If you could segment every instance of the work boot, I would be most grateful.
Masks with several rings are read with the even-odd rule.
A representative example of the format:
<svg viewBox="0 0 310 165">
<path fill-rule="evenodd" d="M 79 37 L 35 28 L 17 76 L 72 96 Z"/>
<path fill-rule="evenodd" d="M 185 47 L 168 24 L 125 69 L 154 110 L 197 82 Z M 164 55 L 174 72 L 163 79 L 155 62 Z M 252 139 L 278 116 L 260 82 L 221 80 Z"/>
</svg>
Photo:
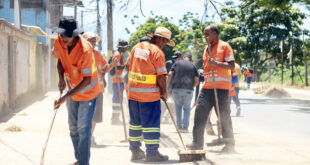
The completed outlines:
<svg viewBox="0 0 310 165">
<path fill-rule="evenodd" d="M 163 155 L 158 152 L 155 156 L 148 157 L 147 156 L 145 161 L 148 162 L 153 162 L 164 161 L 168 161 L 169 157 L 167 155 Z"/>
<path fill-rule="evenodd" d="M 132 151 L 131 161 L 132 160 L 140 160 L 145 158 L 145 152 L 139 148 L 139 149 Z"/>
<path fill-rule="evenodd" d="M 118 119 L 112 119 L 111 124 L 112 125 L 122 125 L 122 121 Z"/>
<path fill-rule="evenodd" d="M 184 127 L 184 125 L 181 130 L 180 128 L 180 132 L 183 133 L 188 133 L 189 132 L 188 127 Z"/>
<path fill-rule="evenodd" d="M 195 143 L 190 144 L 185 146 L 190 150 L 203 150 L 204 146 L 203 145 L 199 145 Z"/>
<path fill-rule="evenodd" d="M 235 152 L 235 148 L 234 145 L 226 145 L 222 148 L 221 153 L 234 153 Z"/>
<path fill-rule="evenodd" d="M 239 106 L 238 105 L 237 110 L 236 116 L 238 116 L 239 118 L 241 111 L 241 107 Z"/>
</svg>

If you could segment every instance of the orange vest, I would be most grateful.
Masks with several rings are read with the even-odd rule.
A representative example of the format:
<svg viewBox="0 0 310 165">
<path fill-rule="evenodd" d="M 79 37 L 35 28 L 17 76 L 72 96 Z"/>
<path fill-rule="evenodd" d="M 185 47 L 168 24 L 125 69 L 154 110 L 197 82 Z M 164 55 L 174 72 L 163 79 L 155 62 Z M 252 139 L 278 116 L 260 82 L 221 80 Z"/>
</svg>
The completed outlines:
<svg viewBox="0 0 310 165">
<path fill-rule="evenodd" d="M 52 55 L 56 58 L 60 60 L 65 73 L 65 77 L 68 81 L 71 89 L 75 88 L 79 84 L 80 84 L 83 79 L 86 75 L 91 77 L 91 83 L 79 92 L 72 96 L 72 99 L 76 101 L 88 101 L 96 98 L 99 93 L 98 75 L 94 58 L 93 47 L 84 39 L 80 37 L 75 46 L 68 55 L 68 49 L 66 45 L 61 41 L 59 37 L 57 37 L 54 43 L 54 48 L 52 51 Z"/>
<path fill-rule="evenodd" d="M 157 76 L 167 74 L 165 63 L 165 55 L 163 51 L 157 46 L 153 44 L 146 42 L 141 42 L 134 46 L 132 50 L 129 58 L 127 62 L 127 67 L 129 68 L 128 83 L 129 87 L 128 88 L 128 96 L 130 100 L 134 100 L 140 102 L 152 102 L 160 100 L 160 89 L 157 83 Z"/>
<path fill-rule="evenodd" d="M 229 96 L 235 96 L 236 95 L 235 84 L 232 84 L 231 88 L 229 90 Z M 235 77 L 238 76 L 238 74 L 234 68 L 232 71 L 232 75 L 231 73 L 233 79 Z"/>
<path fill-rule="evenodd" d="M 212 58 L 217 61 L 222 62 L 229 62 L 234 61 L 234 58 L 233 51 L 229 44 L 223 41 L 219 40 L 216 44 L 211 50 Z M 231 76 L 228 69 L 222 68 L 218 66 L 213 66 L 215 76 L 216 88 L 219 89 L 229 90 L 231 86 L 232 77 Z M 213 80 L 212 76 L 211 67 L 208 62 L 209 58 L 208 47 L 206 46 L 204 50 L 204 54 L 203 58 L 204 62 L 203 67 L 204 65 L 204 73 L 205 81 L 203 85 L 204 90 L 205 89 L 213 89 Z"/>
<path fill-rule="evenodd" d="M 115 78 L 118 78 L 120 83 L 123 83 L 122 75 L 123 69 L 120 69 L 115 75 L 114 74 L 112 79 L 113 83 L 117 83 L 117 79 Z M 116 58 L 117 58 L 118 62 L 119 62 L 118 66 L 120 65 L 124 65 L 124 60 L 125 59 L 121 60 L 121 55 L 118 51 L 114 53 L 113 57 Z"/>
<path fill-rule="evenodd" d="M 250 69 L 245 69 L 244 71 L 244 75 L 247 77 L 252 77 L 252 75 L 249 70 Z"/>
<path fill-rule="evenodd" d="M 103 94 L 104 90 L 104 85 L 102 76 L 103 70 L 103 69 L 107 64 L 107 63 L 103 56 L 99 51 L 95 50 L 94 51 L 94 55 L 95 59 L 98 72 L 99 78 L 100 90 Z"/>
</svg>

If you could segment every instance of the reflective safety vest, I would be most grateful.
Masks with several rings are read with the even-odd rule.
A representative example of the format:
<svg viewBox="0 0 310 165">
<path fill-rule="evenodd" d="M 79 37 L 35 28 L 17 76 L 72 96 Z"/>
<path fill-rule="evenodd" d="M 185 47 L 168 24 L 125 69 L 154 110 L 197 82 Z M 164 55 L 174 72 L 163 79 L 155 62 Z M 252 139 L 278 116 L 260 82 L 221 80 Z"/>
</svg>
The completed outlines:
<svg viewBox="0 0 310 165">
<path fill-rule="evenodd" d="M 157 76 L 162 75 L 167 73 L 165 63 L 165 56 L 162 50 L 157 46 L 153 44 L 146 42 L 142 42 L 134 46 L 132 50 L 129 58 L 127 62 L 127 67 L 129 68 L 128 81 L 128 95 L 129 99 L 141 102 L 152 102 L 160 100 L 160 89 L 157 83 Z"/>
<path fill-rule="evenodd" d="M 72 96 L 72 99 L 76 101 L 88 101 L 93 99 L 98 96 L 100 90 L 98 80 L 98 75 L 95 61 L 94 57 L 93 48 L 86 40 L 80 37 L 75 46 L 68 55 L 68 49 L 66 45 L 61 41 L 59 37 L 57 37 L 54 43 L 54 47 L 52 51 L 52 55 L 56 58 L 60 60 L 65 73 L 65 77 L 68 81 L 71 89 L 75 88 L 79 84 L 80 84 L 84 76 L 91 77 L 91 83 L 82 90 Z"/>
<path fill-rule="evenodd" d="M 122 75 L 123 71 L 123 69 L 119 69 L 115 74 L 115 75 L 112 76 L 112 81 L 113 83 L 117 83 L 117 78 L 118 78 L 120 83 L 123 83 Z M 118 51 L 114 53 L 113 57 L 116 58 L 117 58 L 118 62 L 119 62 L 118 65 L 118 66 L 120 65 L 124 65 L 124 61 L 122 57 L 121 56 L 121 55 Z"/>
<path fill-rule="evenodd" d="M 229 62 L 234 61 L 234 58 L 233 51 L 229 44 L 223 41 L 219 40 L 211 50 L 212 58 L 217 61 L 222 62 Z M 229 70 L 218 66 L 213 66 L 215 78 L 216 86 L 217 89 L 220 89 L 229 90 L 231 86 L 232 78 L 230 74 L 229 75 Z M 208 62 L 209 58 L 208 47 L 206 46 L 204 50 L 204 54 L 203 58 L 204 62 L 203 67 L 204 65 L 204 76 L 205 80 L 203 86 L 204 89 L 213 89 L 213 80 L 212 76 L 211 67 Z"/>
<path fill-rule="evenodd" d="M 98 79 L 100 87 L 100 91 L 103 93 L 104 92 L 104 88 L 105 88 L 102 75 L 103 71 L 103 68 L 107 65 L 107 61 L 105 60 L 103 56 L 99 51 L 95 50 L 94 51 L 94 55 L 97 68 L 98 72 L 99 79 Z"/>
<path fill-rule="evenodd" d="M 238 79 L 238 74 L 234 68 L 231 73 L 232 79 L 232 85 L 230 89 L 229 90 L 229 96 L 235 96 L 236 94 L 235 85 L 238 81 L 239 80 L 236 81 L 235 79 Z M 235 80 L 235 82 L 233 81 Z"/>
</svg>

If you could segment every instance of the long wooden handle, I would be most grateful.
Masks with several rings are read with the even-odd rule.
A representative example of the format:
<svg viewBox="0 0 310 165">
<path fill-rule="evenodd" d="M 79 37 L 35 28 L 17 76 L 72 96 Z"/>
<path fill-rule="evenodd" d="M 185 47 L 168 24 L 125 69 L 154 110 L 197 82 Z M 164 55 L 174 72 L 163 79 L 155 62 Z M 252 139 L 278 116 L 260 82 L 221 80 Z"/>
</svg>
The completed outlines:
<svg viewBox="0 0 310 165">
<path fill-rule="evenodd" d="M 179 136 L 183 146 L 186 151 L 187 149 L 184 143 L 183 139 L 179 130 L 174 119 L 170 109 L 168 106 L 166 101 L 164 101 L 165 104 L 169 113 L 175 127 Z"/>
<path fill-rule="evenodd" d="M 120 87 L 120 83 L 118 77 L 118 73 L 117 66 L 113 67 L 115 68 L 115 72 L 117 73 L 115 73 L 118 89 L 118 91 L 120 103 L 122 118 L 123 125 L 125 137 L 125 140 L 128 141 L 127 132 L 125 121 L 125 117 L 124 112 L 122 101 L 123 101 L 121 94 Z"/>
<path fill-rule="evenodd" d="M 58 109 L 55 109 L 54 112 L 52 120 L 50 126 L 48 130 L 48 134 L 46 139 L 45 142 L 42 153 L 41 158 L 41 160 L 40 165 L 43 165 L 44 163 L 45 152 L 46 150 L 49 139 L 52 129 L 55 119 Z M 62 92 L 61 90 L 60 97 L 61 99 Z"/>
<path fill-rule="evenodd" d="M 215 107 L 217 114 L 218 120 L 217 124 L 218 130 L 218 137 L 220 140 L 222 133 L 221 118 L 219 108 L 218 99 L 216 87 L 215 77 L 214 70 L 213 66 L 211 64 L 212 80 L 213 80 L 214 94 L 216 105 L 216 109 Z M 208 48 L 209 58 L 212 58 L 211 51 L 211 47 L 209 39 L 209 37 L 207 37 Z"/>
</svg>

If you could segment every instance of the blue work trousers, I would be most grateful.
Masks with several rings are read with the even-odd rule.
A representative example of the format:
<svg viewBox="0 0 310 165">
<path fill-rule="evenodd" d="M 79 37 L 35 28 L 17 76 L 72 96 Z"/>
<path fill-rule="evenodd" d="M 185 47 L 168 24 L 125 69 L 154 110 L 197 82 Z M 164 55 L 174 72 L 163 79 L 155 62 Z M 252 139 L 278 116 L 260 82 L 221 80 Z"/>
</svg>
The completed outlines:
<svg viewBox="0 0 310 165">
<path fill-rule="evenodd" d="M 143 135 L 146 148 L 146 155 L 147 157 L 154 156 L 158 153 L 160 134 L 160 121 L 161 111 L 160 100 L 153 102 L 138 102 L 133 100 L 129 100 L 130 123 L 129 132 L 129 138 L 130 150 L 133 151 L 137 150 L 141 145 L 141 136 Z"/>
<path fill-rule="evenodd" d="M 113 83 L 112 88 L 113 86 L 113 90 L 112 105 L 112 119 L 118 119 L 120 115 L 120 109 L 121 111 L 120 103 L 121 105 L 119 94 L 118 87 L 117 83 Z M 120 95 L 123 101 L 123 99 L 124 83 L 120 83 L 120 94 L 122 95 Z"/>
<path fill-rule="evenodd" d="M 96 99 L 95 99 L 88 101 L 75 101 L 70 98 L 66 101 L 66 103 L 68 111 L 68 118 L 70 134 L 71 139 L 74 147 L 74 151 L 75 157 L 79 164 L 80 165 L 89 165 L 90 153 L 91 139 L 91 135 L 92 121 L 95 110 L 96 104 Z"/>
</svg>

